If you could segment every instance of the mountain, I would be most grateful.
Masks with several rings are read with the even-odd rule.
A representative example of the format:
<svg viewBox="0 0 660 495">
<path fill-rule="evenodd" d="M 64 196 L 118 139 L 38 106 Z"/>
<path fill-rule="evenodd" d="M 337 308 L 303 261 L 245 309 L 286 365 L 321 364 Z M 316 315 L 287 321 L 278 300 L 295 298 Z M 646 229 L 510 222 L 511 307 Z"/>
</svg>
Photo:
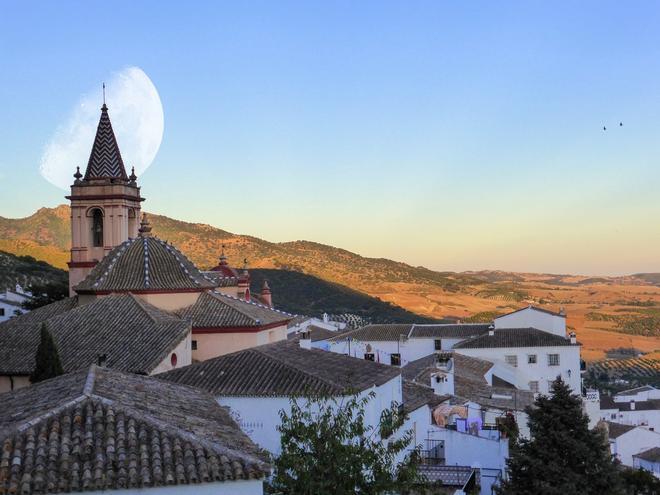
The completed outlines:
<svg viewBox="0 0 660 495">
<path fill-rule="evenodd" d="M 313 276 L 401 307 L 411 312 L 431 318 L 485 319 L 530 304 L 536 304 L 555 311 L 564 306 L 568 315 L 568 325 L 576 330 L 583 345 L 583 354 L 588 358 L 602 358 L 606 349 L 620 347 L 634 347 L 646 351 L 660 349 L 660 274 L 646 273 L 621 277 L 592 277 L 564 274 L 513 273 L 501 271 L 448 272 L 432 270 L 382 258 L 367 258 L 343 249 L 308 241 L 274 243 L 251 236 L 234 234 L 208 225 L 181 221 L 150 213 L 154 233 L 177 246 L 199 266 L 205 268 L 215 265 L 224 245 L 230 263 L 240 266 L 246 257 L 251 268 L 287 270 Z M 42 208 L 29 217 L 21 219 L 0 218 L 0 250 L 45 260 L 60 268 L 65 268 L 69 257 L 69 207 L 63 205 L 56 208 Z"/>
</svg>

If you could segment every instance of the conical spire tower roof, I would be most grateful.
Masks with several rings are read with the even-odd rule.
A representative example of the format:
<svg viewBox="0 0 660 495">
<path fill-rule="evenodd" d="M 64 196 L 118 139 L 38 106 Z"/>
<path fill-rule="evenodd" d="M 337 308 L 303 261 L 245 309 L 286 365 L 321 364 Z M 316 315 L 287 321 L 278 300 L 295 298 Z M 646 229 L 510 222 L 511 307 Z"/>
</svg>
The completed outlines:
<svg viewBox="0 0 660 495">
<path fill-rule="evenodd" d="M 86 171 L 84 176 L 84 180 L 97 179 L 119 179 L 128 181 L 128 178 L 108 113 L 108 109 L 104 102 L 101 111 L 101 115 L 92 149 Z"/>
</svg>

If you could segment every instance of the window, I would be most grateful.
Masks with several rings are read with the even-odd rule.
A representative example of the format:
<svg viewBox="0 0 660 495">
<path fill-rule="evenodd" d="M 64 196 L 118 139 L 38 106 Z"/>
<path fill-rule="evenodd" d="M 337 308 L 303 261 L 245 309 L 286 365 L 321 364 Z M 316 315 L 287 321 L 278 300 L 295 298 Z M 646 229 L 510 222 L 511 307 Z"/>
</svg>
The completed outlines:
<svg viewBox="0 0 660 495">
<path fill-rule="evenodd" d="M 538 393 L 539 391 L 539 382 L 537 381 L 530 381 L 529 383 L 529 387 L 530 391 L 534 393 Z"/>
<path fill-rule="evenodd" d="M 442 350 L 441 339 L 435 339 L 434 342 L 434 348 L 436 351 L 441 350 Z"/>
<path fill-rule="evenodd" d="M 616 420 L 617 418 L 617 414 L 615 413 L 611 413 L 611 415 L 610 415 L 612 420 Z"/>
<path fill-rule="evenodd" d="M 92 231 L 93 247 L 103 247 L 103 215 L 100 209 L 94 209 L 92 220 Z"/>
<path fill-rule="evenodd" d="M 176 353 L 172 353 L 171 358 L 171 364 L 173 368 L 175 368 L 177 364 L 178 360 Z"/>
<path fill-rule="evenodd" d="M 517 359 L 517 355 L 508 355 L 506 356 L 505 357 L 505 362 L 510 365 L 514 367 L 517 367 L 518 360 Z"/>
<path fill-rule="evenodd" d="M 559 354 L 548 354 L 548 365 L 551 366 L 559 366 L 560 362 Z"/>
<path fill-rule="evenodd" d="M 198 347 L 196 346 L 198 345 L 197 340 L 192 340 L 191 345 L 191 349 L 193 350 L 197 350 Z"/>
<path fill-rule="evenodd" d="M 537 355 L 535 354 L 531 354 L 527 356 L 528 360 L 528 364 L 536 364 L 537 362 Z"/>
<path fill-rule="evenodd" d="M 367 360 L 371 361 L 375 361 L 375 357 L 374 353 L 365 353 L 364 355 L 364 359 Z"/>
<path fill-rule="evenodd" d="M 390 355 L 391 366 L 400 366 L 401 364 L 401 357 L 399 353 L 394 353 Z"/>
<path fill-rule="evenodd" d="M 0 316 L 5 316 L 5 308 L 0 308 Z"/>
</svg>

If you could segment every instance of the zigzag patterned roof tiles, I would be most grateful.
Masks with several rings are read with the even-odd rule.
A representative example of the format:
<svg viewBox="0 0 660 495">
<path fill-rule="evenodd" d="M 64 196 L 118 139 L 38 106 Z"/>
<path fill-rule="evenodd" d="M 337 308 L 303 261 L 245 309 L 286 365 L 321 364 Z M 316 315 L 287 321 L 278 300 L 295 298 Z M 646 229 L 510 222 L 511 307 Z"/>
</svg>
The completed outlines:
<svg viewBox="0 0 660 495">
<path fill-rule="evenodd" d="M 96 135 L 84 177 L 85 180 L 96 179 L 119 179 L 129 181 L 111 123 L 109 118 L 107 106 L 104 104 L 102 108 L 100 120 L 97 129 Z"/>
<path fill-rule="evenodd" d="M 216 284 L 210 280 L 190 261 L 179 251 L 171 245 L 155 237 L 140 237 L 128 240 L 116 247 L 103 258 L 83 281 L 74 288 L 78 293 L 145 291 L 162 290 L 199 290 L 215 288 Z"/>
</svg>

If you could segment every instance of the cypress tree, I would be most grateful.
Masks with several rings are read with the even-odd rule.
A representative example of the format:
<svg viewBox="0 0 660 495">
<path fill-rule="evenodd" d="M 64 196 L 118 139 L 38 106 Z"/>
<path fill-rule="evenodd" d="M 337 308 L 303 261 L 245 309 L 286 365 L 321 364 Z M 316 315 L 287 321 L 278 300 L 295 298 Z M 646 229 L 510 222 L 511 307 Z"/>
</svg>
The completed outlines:
<svg viewBox="0 0 660 495">
<path fill-rule="evenodd" d="M 530 440 L 521 439 L 516 449 L 512 451 L 508 464 L 509 472 L 509 479 L 503 482 L 498 492 L 503 495 L 517 495 L 527 494 L 550 495 L 596 494 L 601 495 L 621 493 L 620 478 L 614 461 L 602 432 L 598 429 L 588 430 L 588 417 L 583 413 L 580 397 L 572 394 L 568 386 L 559 378 L 553 383 L 551 396 L 539 396 L 535 402 L 534 406 L 527 409 L 531 436 Z"/>
<path fill-rule="evenodd" d="M 51 334 L 44 323 L 41 327 L 41 332 L 40 343 L 38 347 L 35 359 L 36 362 L 34 371 L 30 376 L 31 383 L 35 383 L 64 374 L 57 348 Z"/>
</svg>

